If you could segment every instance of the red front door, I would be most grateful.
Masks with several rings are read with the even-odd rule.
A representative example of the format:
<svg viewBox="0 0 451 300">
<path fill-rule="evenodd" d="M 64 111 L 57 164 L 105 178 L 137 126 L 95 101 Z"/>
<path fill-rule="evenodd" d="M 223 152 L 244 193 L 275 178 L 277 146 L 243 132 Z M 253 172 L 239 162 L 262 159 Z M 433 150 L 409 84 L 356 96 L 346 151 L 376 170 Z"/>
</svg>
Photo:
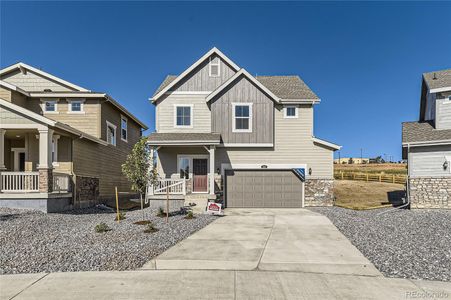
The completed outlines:
<svg viewBox="0 0 451 300">
<path fill-rule="evenodd" d="M 208 184 L 208 171 L 207 173 L 208 165 L 208 160 L 206 159 L 193 159 L 193 191 L 196 192 L 207 192 Z"/>
</svg>

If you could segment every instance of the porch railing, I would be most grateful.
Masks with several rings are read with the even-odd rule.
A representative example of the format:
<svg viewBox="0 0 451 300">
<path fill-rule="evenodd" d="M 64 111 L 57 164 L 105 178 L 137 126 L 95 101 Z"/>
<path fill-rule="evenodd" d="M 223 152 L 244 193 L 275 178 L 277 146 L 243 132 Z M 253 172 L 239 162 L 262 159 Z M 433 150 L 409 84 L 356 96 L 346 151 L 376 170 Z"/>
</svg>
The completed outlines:
<svg viewBox="0 0 451 300">
<path fill-rule="evenodd" d="M 39 192 L 39 172 L 0 172 L 0 192 Z"/>
<path fill-rule="evenodd" d="M 53 173 L 53 191 L 56 192 L 70 192 L 71 190 L 71 184 L 70 175 L 66 174 L 58 173 Z"/>
<path fill-rule="evenodd" d="M 158 180 L 155 185 L 149 187 L 149 190 L 150 194 L 156 195 L 173 194 L 186 195 L 186 180 L 184 179 L 158 179 Z"/>
</svg>

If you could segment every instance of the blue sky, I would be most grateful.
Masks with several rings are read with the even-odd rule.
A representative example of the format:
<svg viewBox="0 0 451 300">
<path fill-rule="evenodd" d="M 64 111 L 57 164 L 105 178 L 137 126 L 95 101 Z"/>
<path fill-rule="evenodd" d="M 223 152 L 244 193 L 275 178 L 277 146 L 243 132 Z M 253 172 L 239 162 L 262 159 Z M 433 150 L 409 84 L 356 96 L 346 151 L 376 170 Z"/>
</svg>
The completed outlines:
<svg viewBox="0 0 451 300">
<path fill-rule="evenodd" d="M 315 135 L 342 145 L 341 156 L 359 156 L 362 147 L 364 156 L 391 155 L 400 160 L 401 154 L 401 122 L 418 119 L 421 79 L 422 73 L 451 67 L 451 2 L 246 2 L 242 3 L 200 2 L 8 2 L 2 1 L 0 5 L 0 66 L 4 67 L 20 61 L 33 65 L 71 82 L 95 91 L 107 92 L 124 105 L 154 130 L 154 108 L 147 100 L 167 74 L 179 74 L 212 47 L 216 46 L 238 64 L 252 74 L 267 75 L 298 74 L 322 99 L 315 112 Z"/>
</svg>

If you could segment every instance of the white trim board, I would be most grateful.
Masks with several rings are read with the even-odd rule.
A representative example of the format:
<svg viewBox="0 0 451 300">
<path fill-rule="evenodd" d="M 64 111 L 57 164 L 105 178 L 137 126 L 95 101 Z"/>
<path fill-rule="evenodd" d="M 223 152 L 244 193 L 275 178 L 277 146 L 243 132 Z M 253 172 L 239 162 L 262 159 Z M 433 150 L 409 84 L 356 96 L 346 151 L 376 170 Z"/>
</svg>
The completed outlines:
<svg viewBox="0 0 451 300">
<path fill-rule="evenodd" d="M 241 103 L 233 102 L 232 105 L 232 132 L 235 133 L 252 133 L 253 131 L 253 103 Z M 248 129 L 237 129 L 236 126 L 236 106 L 247 106 L 249 111 L 249 113 L 248 117 L 237 117 L 243 119 L 248 119 Z"/>
<path fill-rule="evenodd" d="M 312 137 L 313 142 L 329 147 L 336 150 L 339 150 L 343 147 L 341 146 L 327 141 L 314 137 Z"/>
</svg>

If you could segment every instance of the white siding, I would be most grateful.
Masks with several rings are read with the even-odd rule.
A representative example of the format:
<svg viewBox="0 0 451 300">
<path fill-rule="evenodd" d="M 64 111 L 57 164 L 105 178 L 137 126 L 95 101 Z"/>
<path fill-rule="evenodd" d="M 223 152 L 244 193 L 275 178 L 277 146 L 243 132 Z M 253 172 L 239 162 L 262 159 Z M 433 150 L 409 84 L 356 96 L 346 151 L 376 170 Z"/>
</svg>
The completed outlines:
<svg viewBox="0 0 451 300">
<path fill-rule="evenodd" d="M 436 126 L 436 129 L 451 129 L 451 100 L 445 99 L 437 99 L 436 102 L 436 118 L 435 122 Z"/>
<path fill-rule="evenodd" d="M 413 177 L 420 177 L 425 176 L 429 177 L 446 176 L 451 176 L 450 168 L 444 170 L 443 165 L 445 161 L 445 157 L 451 157 L 451 144 L 446 146 L 424 147 L 419 147 L 411 148 L 409 156 L 409 175 Z"/>
<path fill-rule="evenodd" d="M 163 133 L 172 132 L 211 132 L 211 112 L 205 100 L 206 95 L 169 95 L 158 103 L 156 107 L 157 120 L 156 125 L 157 132 Z M 175 104 L 188 105 L 193 105 L 193 113 L 192 128 L 175 128 L 174 126 L 175 118 L 174 120 Z"/>
</svg>

